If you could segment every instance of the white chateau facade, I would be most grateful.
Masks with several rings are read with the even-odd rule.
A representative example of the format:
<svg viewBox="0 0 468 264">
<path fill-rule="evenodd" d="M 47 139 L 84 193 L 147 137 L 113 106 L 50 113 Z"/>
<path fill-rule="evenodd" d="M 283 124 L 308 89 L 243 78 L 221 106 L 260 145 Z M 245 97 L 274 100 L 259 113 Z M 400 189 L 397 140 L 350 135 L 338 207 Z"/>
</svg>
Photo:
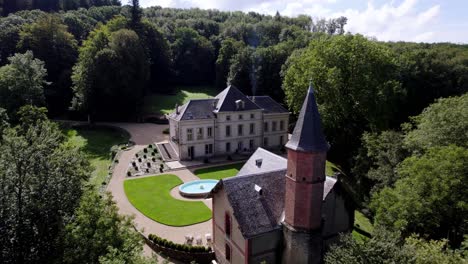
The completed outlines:
<svg viewBox="0 0 468 264">
<path fill-rule="evenodd" d="M 236 153 L 253 153 L 259 146 L 268 149 L 280 149 L 288 140 L 288 131 L 289 112 L 278 103 L 268 96 L 246 96 L 234 86 L 229 86 L 214 98 L 208 99 L 198 99 L 192 100 L 181 106 L 177 106 L 174 112 L 168 115 L 170 131 L 170 146 L 181 160 L 187 160 L 211 157 L 217 155 L 228 155 Z"/>
</svg>

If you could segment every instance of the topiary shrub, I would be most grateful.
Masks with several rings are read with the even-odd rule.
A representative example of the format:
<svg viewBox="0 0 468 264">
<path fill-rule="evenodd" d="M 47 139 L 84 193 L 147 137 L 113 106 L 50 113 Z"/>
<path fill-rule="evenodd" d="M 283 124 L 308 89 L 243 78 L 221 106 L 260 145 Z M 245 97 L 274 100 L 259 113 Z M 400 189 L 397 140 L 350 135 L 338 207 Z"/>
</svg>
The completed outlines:
<svg viewBox="0 0 468 264">
<path fill-rule="evenodd" d="M 163 168 L 161 168 L 159 170 L 161 174 L 163 172 Z"/>
<path fill-rule="evenodd" d="M 147 159 L 147 155 L 144 155 L 143 158 L 146 159 Z"/>
<path fill-rule="evenodd" d="M 153 145 L 151 144 L 147 146 L 150 148 L 153 148 Z"/>
<path fill-rule="evenodd" d="M 140 158 L 137 159 L 139 160 L 137 161 L 142 162 L 142 159 Z"/>
<path fill-rule="evenodd" d="M 147 164 L 148 167 L 151 167 L 151 163 L 149 161 Z"/>
<path fill-rule="evenodd" d="M 127 176 L 131 176 L 131 172 L 129 170 L 127 173 Z"/>
<path fill-rule="evenodd" d="M 152 160 L 154 162 L 156 162 L 156 158 L 153 157 Z"/>
<path fill-rule="evenodd" d="M 144 150 L 144 153 L 146 153 L 148 152 L 147 148 L 144 148 L 143 152 Z"/>
</svg>

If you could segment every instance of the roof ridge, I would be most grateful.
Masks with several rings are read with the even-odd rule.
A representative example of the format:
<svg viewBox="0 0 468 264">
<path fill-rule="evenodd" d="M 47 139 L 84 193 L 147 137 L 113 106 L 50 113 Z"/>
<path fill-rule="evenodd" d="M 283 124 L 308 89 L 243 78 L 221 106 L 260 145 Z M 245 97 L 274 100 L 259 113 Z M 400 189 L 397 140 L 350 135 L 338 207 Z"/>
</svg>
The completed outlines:
<svg viewBox="0 0 468 264">
<path fill-rule="evenodd" d="M 222 182 L 231 181 L 238 179 L 242 179 L 255 176 L 269 174 L 269 173 L 273 173 L 282 171 L 286 171 L 287 169 L 285 168 L 283 169 L 279 169 L 266 172 L 262 172 L 250 174 L 239 176 L 234 176 L 229 178 L 223 179 L 221 179 Z"/>
</svg>

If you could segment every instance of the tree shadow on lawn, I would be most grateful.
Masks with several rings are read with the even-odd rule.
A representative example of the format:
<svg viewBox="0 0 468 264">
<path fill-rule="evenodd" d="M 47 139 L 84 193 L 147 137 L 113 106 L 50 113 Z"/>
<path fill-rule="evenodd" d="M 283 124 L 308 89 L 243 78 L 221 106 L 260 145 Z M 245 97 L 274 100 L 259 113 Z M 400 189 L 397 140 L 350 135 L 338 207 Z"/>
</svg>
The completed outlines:
<svg viewBox="0 0 468 264">
<path fill-rule="evenodd" d="M 122 130 L 110 127 L 95 126 L 95 127 L 80 126 L 70 129 L 64 131 L 65 135 L 68 137 L 70 144 L 81 149 L 81 150 L 85 152 L 88 157 L 94 159 L 98 158 L 101 159 L 109 159 L 112 146 L 120 144 L 127 143 L 130 137 L 130 135 Z"/>
<path fill-rule="evenodd" d="M 169 113 L 174 110 L 176 104 L 180 106 L 187 102 L 190 99 L 205 99 L 214 97 L 217 93 L 216 89 L 212 87 L 208 86 L 195 86 L 191 87 L 179 86 L 174 88 L 177 92 L 173 94 L 153 94 L 145 97 L 144 102 L 143 112 L 147 114 L 165 114 Z"/>
</svg>

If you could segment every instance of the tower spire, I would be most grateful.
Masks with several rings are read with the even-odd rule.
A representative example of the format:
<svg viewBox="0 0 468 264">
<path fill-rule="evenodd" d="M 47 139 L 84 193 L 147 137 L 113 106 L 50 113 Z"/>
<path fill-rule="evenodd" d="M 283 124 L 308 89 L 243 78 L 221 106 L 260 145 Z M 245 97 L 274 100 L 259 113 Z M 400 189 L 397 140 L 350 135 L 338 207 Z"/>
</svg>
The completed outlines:
<svg viewBox="0 0 468 264">
<path fill-rule="evenodd" d="M 305 152 L 316 152 L 327 151 L 329 147 L 322 130 L 321 124 L 321 120 L 316 101 L 311 80 L 309 88 L 295 127 L 291 138 L 286 145 L 287 148 L 294 150 Z"/>
</svg>

